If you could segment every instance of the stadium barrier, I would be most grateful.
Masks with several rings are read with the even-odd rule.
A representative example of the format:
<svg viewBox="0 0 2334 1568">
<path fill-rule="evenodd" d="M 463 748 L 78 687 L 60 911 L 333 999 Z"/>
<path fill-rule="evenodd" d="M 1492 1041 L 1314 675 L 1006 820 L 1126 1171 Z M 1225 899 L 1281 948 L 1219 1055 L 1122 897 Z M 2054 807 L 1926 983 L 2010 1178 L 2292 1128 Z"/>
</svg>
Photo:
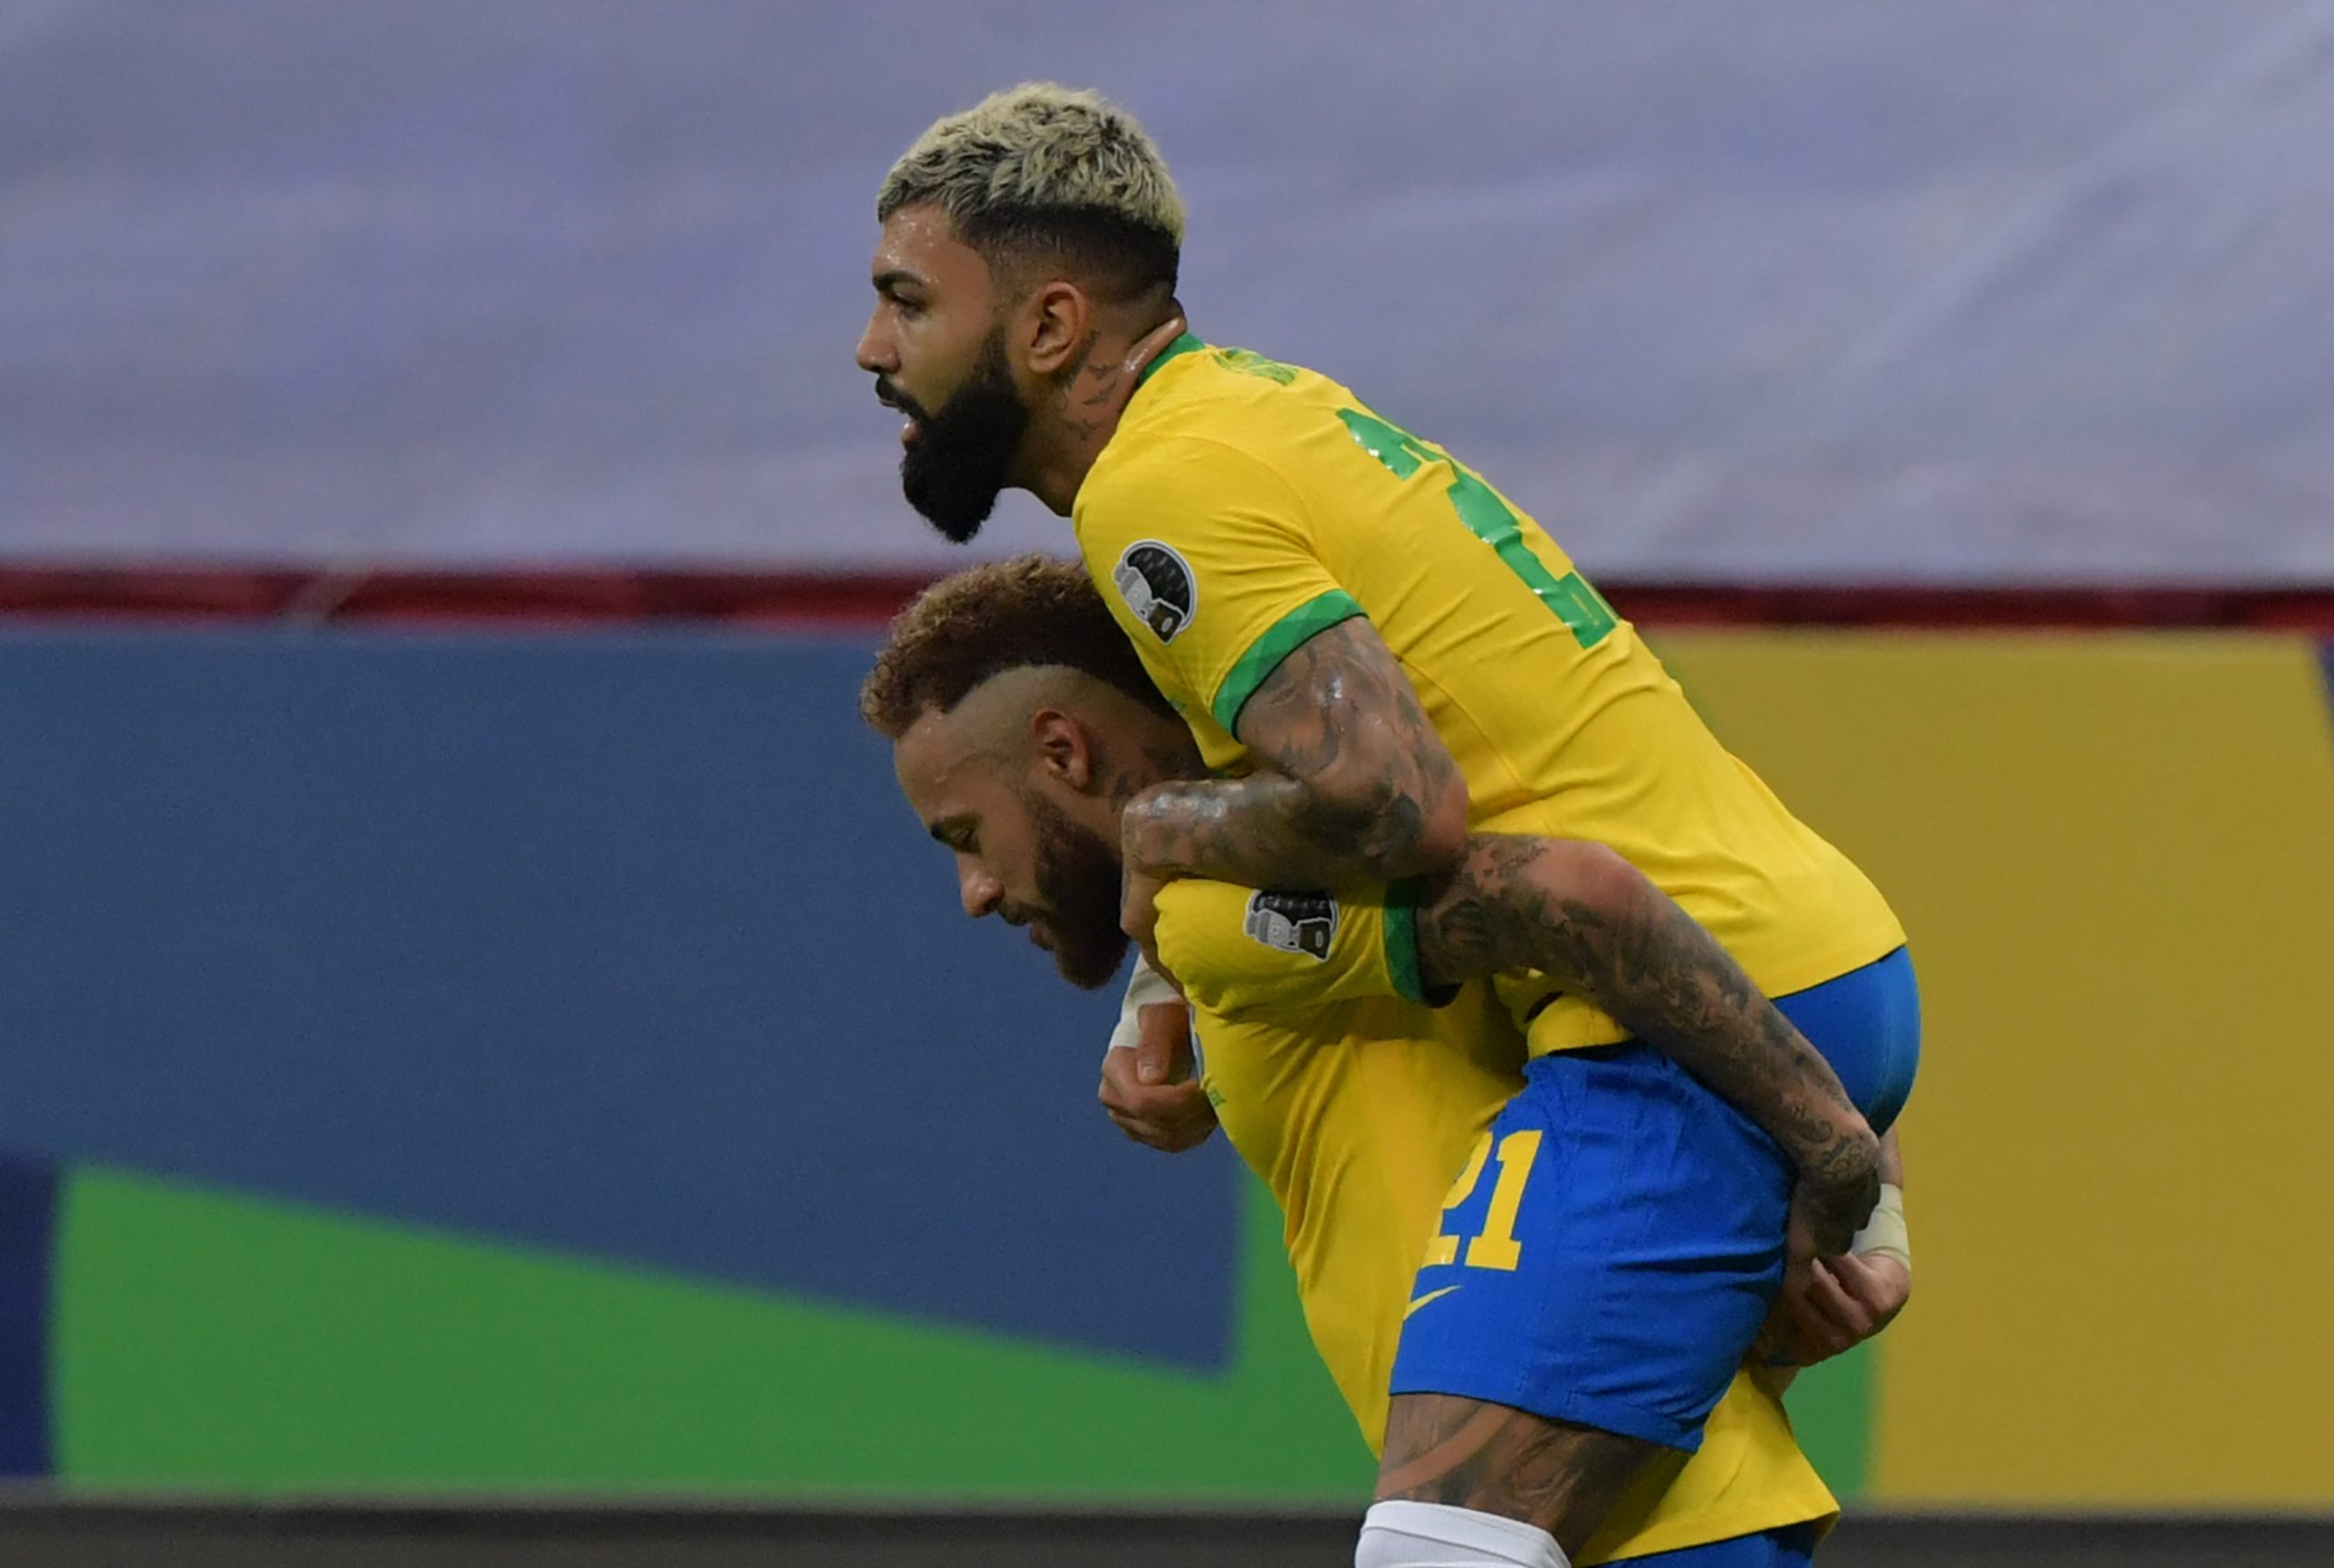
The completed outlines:
<svg viewBox="0 0 2334 1568">
<path fill-rule="evenodd" d="M 0 812 L 18 836 L 1 896 L 0 1010 L 12 1077 L 0 1118 L 0 1460 L 73 1498 L 159 1490 L 220 1506 L 284 1494 L 694 1495 L 764 1501 L 1350 1511 L 1368 1461 L 1302 1339 L 1269 1212 L 1221 1151 L 1169 1162 L 1123 1150 L 1087 1102 L 1108 1001 L 1067 994 L 1008 935 L 966 925 L 851 708 L 867 634 L 676 627 L 431 633 L 16 623 L 0 634 Z M 2024 634 L 1683 629 L 1653 635 L 1722 736 L 1887 888 L 1914 935 L 1929 1010 L 1929 1057 L 1905 1127 L 1920 1292 L 1886 1337 L 1807 1378 L 1794 1416 L 1835 1490 L 1862 1509 L 2289 1514 L 2334 1507 L 2334 1480 L 2303 1433 L 2334 1392 L 2319 1314 L 2334 1258 L 2287 1242 L 2334 1230 L 2316 1157 L 2334 1070 L 2319 1043 L 2334 998 L 2322 892 L 2334 882 L 2334 748 L 2324 654 L 2303 636 L 2259 633 Z M 36 1508 L 0 1529 L 63 1527 Z"/>
<path fill-rule="evenodd" d="M 1339 1568 L 1351 1564 L 1355 1523 L 1350 1515 L 1093 1511 L 976 1512 L 525 1506 L 509 1504 L 359 1506 L 0 1502 L 0 1560 L 57 1568 L 958 1568 L 970 1560 L 1044 1568 Z M 1849 1519 L 1818 1552 L 1825 1568 L 2219 1568 L 2236 1562 L 2264 1568 L 2315 1568 L 2334 1557 L 2334 1520 L 2201 1516 L 2116 1520 L 2074 1517 L 1882 1517 Z"/>
</svg>

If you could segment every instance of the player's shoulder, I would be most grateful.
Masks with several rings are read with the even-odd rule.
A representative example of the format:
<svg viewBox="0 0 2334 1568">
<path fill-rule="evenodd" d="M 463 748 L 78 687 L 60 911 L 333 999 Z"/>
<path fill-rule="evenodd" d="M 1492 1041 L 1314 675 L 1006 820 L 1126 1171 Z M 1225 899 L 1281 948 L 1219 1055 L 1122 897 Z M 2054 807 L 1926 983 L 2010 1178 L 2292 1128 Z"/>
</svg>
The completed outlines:
<svg viewBox="0 0 2334 1568">
<path fill-rule="evenodd" d="M 1304 495 L 1266 449 L 1204 434 L 1175 432 L 1129 443 L 1123 451 L 1115 439 L 1082 483 L 1072 511 L 1072 530 L 1090 562 L 1148 541 L 1165 541 L 1185 551 L 1237 552 L 1253 537 L 1248 531 L 1260 521 L 1302 533 L 1311 511 Z"/>
<path fill-rule="evenodd" d="M 1224 410 L 1203 410 L 1193 418 L 1126 419 L 1100 454 L 1080 489 L 1074 510 L 1080 512 L 1167 490 L 1184 492 L 1280 482 L 1281 459 L 1270 433 L 1258 428 L 1257 422 L 1224 418 Z"/>
<path fill-rule="evenodd" d="M 1203 346 L 1179 356 L 1140 390 L 1084 480 L 1072 507 L 1072 526 L 1087 555 L 1117 554 L 1141 541 L 1163 539 L 1202 549 L 1240 550 L 1260 522 L 1299 538 L 1308 537 L 1319 492 L 1317 466 L 1324 430 L 1336 430 L 1334 402 L 1343 392 L 1325 377 L 1246 351 Z"/>
<path fill-rule="evenodd" d="M 1198 879 L 1182 879 L 1168 883 L 1158 895 L 1160 955 L 1195 1005 L 1225 1015 L 1299 1013 L 1331 1003 L 1406 994 L 1398 968 L 1405 959 L 1406 925 L 1389 936 L 1388 905 L 1381 896 L 1340 896 L 1320 892 L 1256 890 Z"/>
<path fill-rule="evenodd" d="M 1179 479 L 1196 484 L 1233 475 L 1254 479 L 1280 472 L 1289 463 L 1291 440 L 1317 422 L 1343 391 L 1322 376 L 1246 349 L 1197 344 L 1163 363 L 1131 399 L 1111 439 L 1097 460 L 1090 484 L 1100 479 L 1106 493 L 1115 483 Z"/>
</svg>

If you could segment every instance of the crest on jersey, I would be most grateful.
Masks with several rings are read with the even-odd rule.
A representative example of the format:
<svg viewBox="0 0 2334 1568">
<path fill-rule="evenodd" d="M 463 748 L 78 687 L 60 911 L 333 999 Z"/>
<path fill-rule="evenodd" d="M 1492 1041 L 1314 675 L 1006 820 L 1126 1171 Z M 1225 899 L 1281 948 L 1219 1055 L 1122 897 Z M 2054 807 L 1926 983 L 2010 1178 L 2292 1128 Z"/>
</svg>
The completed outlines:
<svg viewBox="0 0 2334 1568">
<path fill-rule="evenodd" d="M 1155 541 L 1137 541 L 1124 551 L 1112 573 L 1112 581 L 1128 605 L 1162 643 L 1171 642 L 1190 622 L 1196 606 L 1196 581 L 1186 562 L 1173 550 Z"/>
<path fill-rule="evenodd" d="M 1327 957 L 1339 915 L 1335 899 L 1321 893 L 1258 891 L 1248 900 L 1244 927 L 1245 934 L 1266 946 L 1323 961 Z"/>
</svg>

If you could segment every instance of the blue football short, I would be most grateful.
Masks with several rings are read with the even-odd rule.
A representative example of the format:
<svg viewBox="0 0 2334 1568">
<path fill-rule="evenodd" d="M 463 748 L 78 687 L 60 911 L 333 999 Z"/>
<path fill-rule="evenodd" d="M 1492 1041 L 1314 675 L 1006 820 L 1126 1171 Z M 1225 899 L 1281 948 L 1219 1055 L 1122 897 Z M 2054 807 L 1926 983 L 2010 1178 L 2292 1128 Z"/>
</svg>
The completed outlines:
<svg viewBox="0 0 2334 1568">
<path fill-rule="evenodd" d="M 1444 1212 L 1435 1251 L 1417 1276 L 1389 1385 L 1393 1393 L 1441 1393 L 1488 1401 L 1689 1451 L 1699 1446 L 1702 1424 L 1749 1350 L 1780 1284 L 1793 1169 L 1776 1145 L 1749 1119 L 1651 1047 L 1627 1043 L 1552 1054 L 1529 1063 L 1524 1087 L 1497 1117 L 1472 1181 Z M 1876 1130 L 1885 1130 L 1905 1102 L 1918 1062 L 1920 1010 L 1910 959 L 1904 949 L 1823 985 L 1776 1000 L 1778 1007 L 1826 1057 Z"/>
</svg>

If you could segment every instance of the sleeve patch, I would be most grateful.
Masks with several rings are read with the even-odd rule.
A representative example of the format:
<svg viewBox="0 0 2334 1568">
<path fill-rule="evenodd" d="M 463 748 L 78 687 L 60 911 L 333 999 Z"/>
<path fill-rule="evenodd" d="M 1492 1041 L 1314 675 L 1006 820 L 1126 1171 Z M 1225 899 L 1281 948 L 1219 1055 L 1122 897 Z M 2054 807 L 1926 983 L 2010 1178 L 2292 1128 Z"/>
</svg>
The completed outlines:
<svg viewBox="0 0 2334 1568">
<path fill-rule="evenodd" d="M 1270 948 L 1326 961 L 1332 946 L 1338 919 L 1337 903 L 1327 894 L 1258 891 L 1248 899 L 1243 930 L 1250 938 Z"/>
<path fill-rule="evenodd" d="M 1114 585 L 1133 614 L 1164 644 L 1171 643 L 1188 625 L 1195 613 L 1198 594 L 1196 579 L 1187 562 L 1172 548 L 1156 541 L 1141 540 L 1130 544 L 1121 556 L 1111 574 Z"/>
</svg>

